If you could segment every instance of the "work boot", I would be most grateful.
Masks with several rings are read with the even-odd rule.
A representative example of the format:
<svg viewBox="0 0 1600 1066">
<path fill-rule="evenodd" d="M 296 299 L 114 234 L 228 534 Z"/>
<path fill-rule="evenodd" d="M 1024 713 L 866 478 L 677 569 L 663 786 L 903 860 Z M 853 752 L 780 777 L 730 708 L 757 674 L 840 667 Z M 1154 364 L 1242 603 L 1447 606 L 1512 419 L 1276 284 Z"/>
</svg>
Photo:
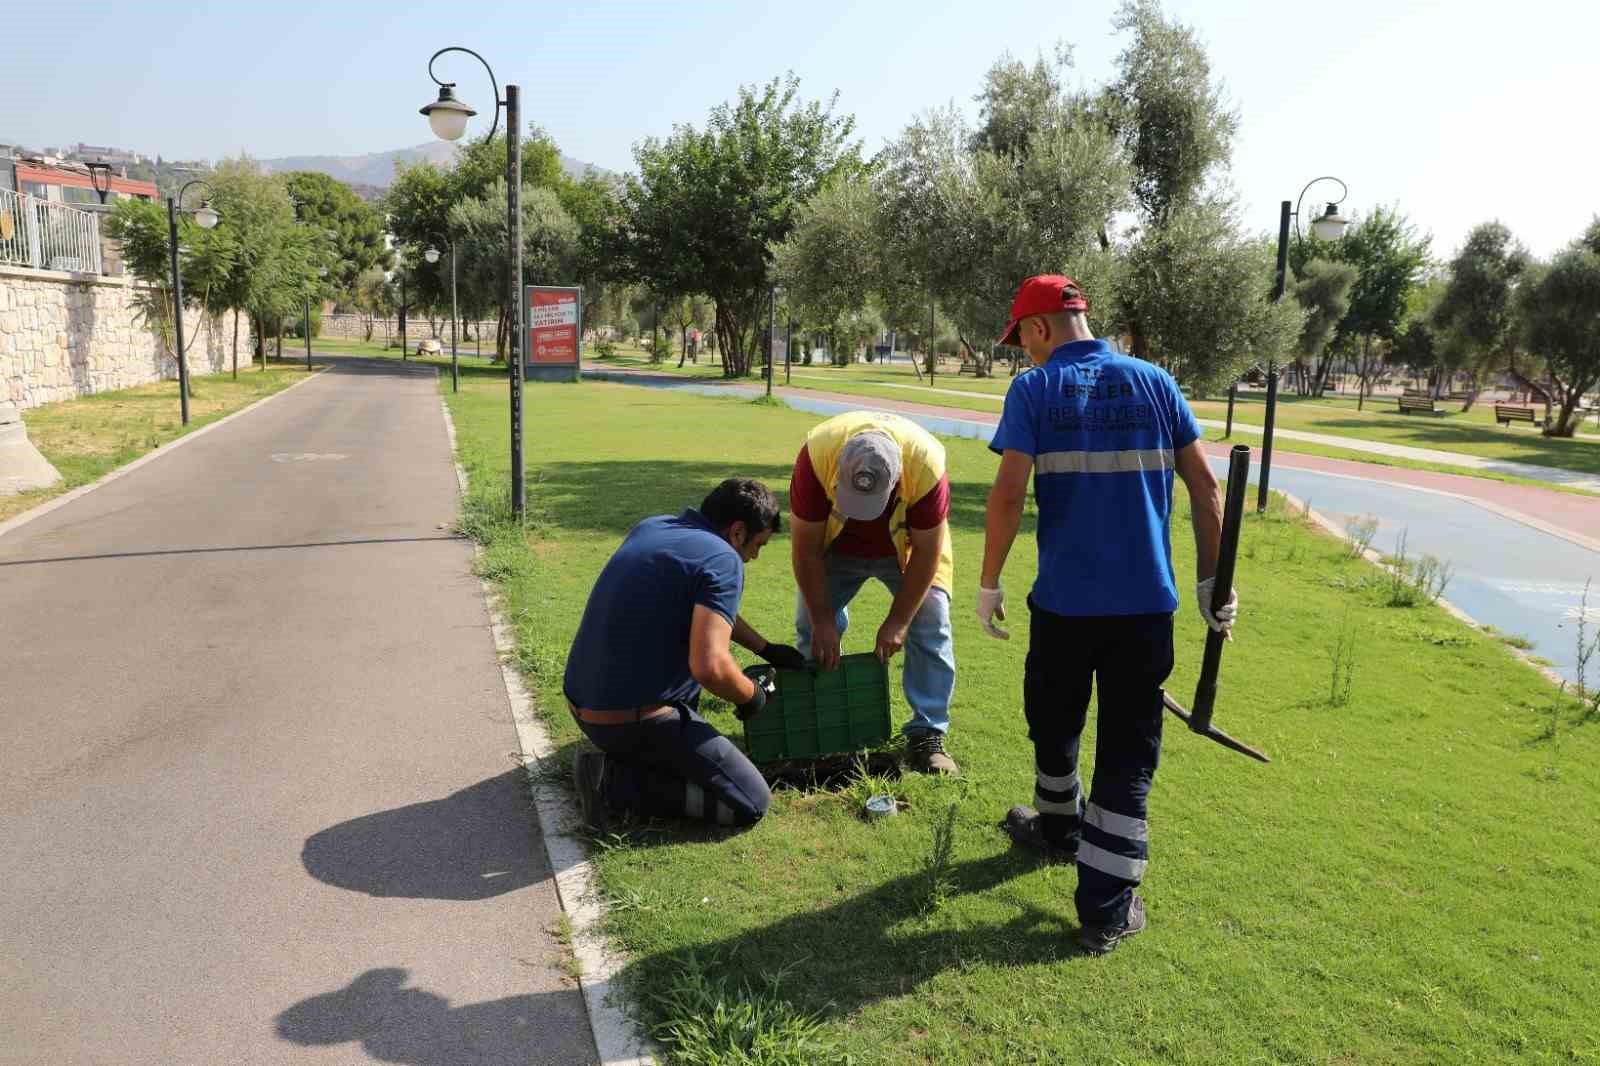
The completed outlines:
<svg viewBox="0 0 1600 1066">
<path fill-rule="evenodd" d="M 1144 905 L 1140 895 L 1133 893 L 1125 922 L 1119 926 L 1083 926 L 1078 935 L 1078 942 L 1086 953 L 1098 956 L 1110 953 L 1124 939 L 1143 931 L 1147 924 Z"/>
<path fill-rule="evenodd" d="M 1041 815 L 1034 808 L 1024 805 L 1017 805 L 1010 809 L 1000 826 L 1012 840 L 1014 844 L 1036 852 L 1047 862 L 1062 864 L 1075 864 L 1077 854 L 1076 845 L 1062 845 L 1049 841 L 1044 835 Z"/>
<path fill-rule="evenodd" d="M 958 765 L 944 750 L 943 734 L 935 731 L 911 735 L 908 739 L 908 765 L 916 772 L 936 775 L 957 777 L 960 773 Z"/>
<path fill-rule="evenodd" d="M 609 811 L 604 791 L 605 765 L 606 756 L 603 752 L 579 750 L 574 757 L 574 783 L 580 810 L 584 824 L 594 835 L 604 835 L 610 830 Z"/>
</svg>

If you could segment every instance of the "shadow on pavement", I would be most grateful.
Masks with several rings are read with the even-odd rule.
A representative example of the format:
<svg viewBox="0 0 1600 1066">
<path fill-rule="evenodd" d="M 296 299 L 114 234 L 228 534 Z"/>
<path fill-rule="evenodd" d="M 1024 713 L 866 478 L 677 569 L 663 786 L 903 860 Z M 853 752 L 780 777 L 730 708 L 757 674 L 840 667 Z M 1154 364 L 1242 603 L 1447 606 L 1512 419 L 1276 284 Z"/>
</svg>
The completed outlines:
<svg viewBox="0 0 1600 1066">
<path fill-rule="evenodd" d="M 541 855 L 521 769 L 514 769 L 448 796 L 359 817 L 322 830 L 306 840 L 301 857 L 307 872 L 324 883 L 373 896 L 465 901 L 487 899 L 528 886 L 543 876 L 535 857 Z"/>
<path fill-rule="evenodd" d="M 405 987 L 409 971 L 395 967 L 368 970 L 342 989 L 304 999 L 275 1017 L 277 1036 L 298 1045 L 321 1047 L 358 1041 L 368 1056 L 382 1062 L 429 1066 L 524 1066 L 528 1063 L 590 1063 L 594 1059 L 582 997 L 570 990 L 523 995 L 453 1007 L 447 998 L 420 989 Z"/>
</svg>

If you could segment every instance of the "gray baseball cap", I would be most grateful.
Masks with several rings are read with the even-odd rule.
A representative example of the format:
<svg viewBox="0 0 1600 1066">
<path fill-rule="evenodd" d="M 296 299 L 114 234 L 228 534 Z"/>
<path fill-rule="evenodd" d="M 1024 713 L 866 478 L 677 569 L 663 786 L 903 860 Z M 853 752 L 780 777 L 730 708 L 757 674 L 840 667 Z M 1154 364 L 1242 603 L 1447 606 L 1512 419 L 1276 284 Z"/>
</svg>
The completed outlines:
<svg viewBox="0 0 1600 1066">
<path fill-rule="evenodd" d="M 845 443 L 840 453 L 835 490 L 835 507 L 847 518 L 864 521 L 876 520 L 886 509 L 890 495 L 901 477 L 901 456 L 899 447 L 888 434 L 873 429 L 854 434 Z"/>
</svg>

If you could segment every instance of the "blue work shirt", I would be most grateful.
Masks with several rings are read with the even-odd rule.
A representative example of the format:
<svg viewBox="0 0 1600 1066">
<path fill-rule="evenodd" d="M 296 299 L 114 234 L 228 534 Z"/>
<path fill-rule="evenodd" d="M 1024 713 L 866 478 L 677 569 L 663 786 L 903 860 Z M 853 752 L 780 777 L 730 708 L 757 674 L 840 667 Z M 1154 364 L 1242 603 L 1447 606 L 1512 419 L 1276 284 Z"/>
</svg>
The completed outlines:
<svg viewBox="0 0 1600 1066">
<path fill-rule="evenodd" d="M 596 579 L 568 657 L 564 680 L 565 697 L 575 706 L 595 710 L 625 710 L 657 704 L 697 701 L 700 689 L 689 668 L 691 620 L 696 604 L 715 611 L 732 624 L 736 619 L 742 594 L 744 567 L 739 554 L 698 511 L 690 508 L 678 516 L 657 516 L 640 521 L 629 533 Z"/>
<path fill-rule="evenodd" d="M 1113 351 L 1102 340 L 1067 343 L 1056 349 L 1047 363 L 1014 379 L 1007 393 L 1002 417 L 989 448 L 998 454 L 1011 449 L 1033 457 L 1035 495 L 1038 508 L 1038 576 L 1031 592 L 1034 604 L 1064 617 L 1167 613 L 1177 609 L 1178 599 L 1171 557 L 1169 526 L 1176 452 L 1201 437 L 1197 421 L 1170 374 L 1152 364 Z"/>
</svg>

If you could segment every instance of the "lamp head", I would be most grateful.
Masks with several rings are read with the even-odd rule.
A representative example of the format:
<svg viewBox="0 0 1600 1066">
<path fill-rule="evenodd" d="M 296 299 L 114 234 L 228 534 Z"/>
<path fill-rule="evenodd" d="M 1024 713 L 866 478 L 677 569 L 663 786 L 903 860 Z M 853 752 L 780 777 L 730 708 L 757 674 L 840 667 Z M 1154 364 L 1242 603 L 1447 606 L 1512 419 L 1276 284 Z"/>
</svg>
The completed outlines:
<svg viewBox="0 0 1600 1066">
<path fill-rule="evenodd" d="M 1328 203 L 1325 212 L 1311 223 L 1311 228 L 1314 236 L 1321 240 L 1330 241 L 1339 240 L 1344 234 L 1349 224 L 1348 220 L 1339 215 L 1336 203 Z"/>
<path fill-rule="evenodd" d="M 195 222 L 203 229 L 209 230 L 215 227 L 220 220 L 220 215 L 212 206 L 208 198 L 194 213 Z"/>
<path fill-rule="evenodd" d="M 434 264 L 438 262 L 441 254 L 437 248 L 429 247 L 424 253 L 424 258 L 430 264 Z"/>
<path fill-rule="evenodd" d="M 438 98 L 419 109 L 421 114 L 427 117 L 432 130 L 439 139 L 451 141 L 458 140 L 465 132 L 468 119 L 477 112 L 455 97 L 453 82 L 440 85 Z"/>
</svg>

